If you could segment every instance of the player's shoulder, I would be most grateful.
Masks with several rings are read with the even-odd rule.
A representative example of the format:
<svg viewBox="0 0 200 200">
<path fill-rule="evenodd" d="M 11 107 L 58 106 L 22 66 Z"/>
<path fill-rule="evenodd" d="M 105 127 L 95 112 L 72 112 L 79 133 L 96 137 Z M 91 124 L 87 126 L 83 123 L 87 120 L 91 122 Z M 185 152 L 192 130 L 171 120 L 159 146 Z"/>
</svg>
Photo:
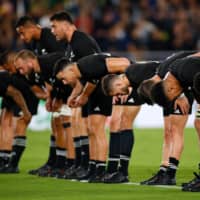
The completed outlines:
<svg viewBox="0 0 200 200">
<path fill-rule="evenodd" d="M 94 38 L 88 34 L 79 30 L 76 30 L 74 33 L 73 39 L 75 40 L 73 41 L 81 41 L 83 43 L 94 42 Z"/>
<path fill-rule="evenodd" d="M 0 69 L 0 75 L 1 79 L 4 78 L 10 78 L 10 76 L 9 72 L 3 69 Z"/>
<path fill-rule="evenodd" d="M 42 37 L 43 36 L 47 36 L 52 35 L 51 29 L 47 27 L 43 27 L 41 30 Z"/>
<path fill-rule="evenodd" d="M 51 33 L 51 29 L 47 27 L 43 27 L 41 30 L 41 36 L 40 41 L 42 42 L 46 42 L 44 41 L 48 42 L 52 42 L 56 41 L 56 39 L 52 32 Z"/>
</svg>

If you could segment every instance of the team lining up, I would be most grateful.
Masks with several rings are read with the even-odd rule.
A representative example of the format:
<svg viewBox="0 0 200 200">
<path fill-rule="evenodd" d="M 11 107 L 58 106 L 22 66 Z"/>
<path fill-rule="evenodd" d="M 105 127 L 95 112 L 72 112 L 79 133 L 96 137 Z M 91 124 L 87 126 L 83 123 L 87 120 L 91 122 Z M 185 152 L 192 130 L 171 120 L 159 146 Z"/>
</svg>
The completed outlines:
<svg viewBox="0 0 200 200">
<path fill-rule="evenodd" d="M 96 41 L 90 36 L 76 29 L 70 15 L 65 12 L 54 13 L 50 20 L 52 29 L 39 27 L 32 18 L 27 16 L 21 17 L 16 24 L 16 29 L 21 39 L 30 46 L 18 52 L 6 52 L 1 54 L 0 65 L 1 65 L 0 78 L 1 83 L 0 94 L 3 98 L 2 107 L 2 125 L 0 147 L 0 173 L 19 173 L 18 164 L 25 148 L 27 128 L 32 116 L 36 114 L 39 99 L 45 99 L 47 111 L 52 112 L 52 131 L 49 155 L 47 162 L 40 168 L 28 171 L 30 174 L 80 180 L 86 180 L 90 183 L 120 183 L 129 182 L 128 173 L 129 162 L 134 144 L 134 133 L 132 129 L 132 125 L 143 103 L 152 104 L 156 103 L 163 107 L 163 115 L 165 124 L 164 131 L 164 144 L 161 165 L 156 175 L 140 183 L 144 185 L 176 185 L 176 173 L 183 148 L 183 131 L 194 99 L 199 103 L 200 90 L 198 65 L 200 62 L 199 53 L 194 51 L 186 52 L 182 51 L 174 54 L 162 61 L 152 61 L 140 62 L 108 53 L 102 53 Z M 200 191 L 200 179 L 198 173 L 195 178 L 182 186 L 182 191 Z M 109 148 L 105 134 L 104 126 L 107 116 L 111 116 Z M 12 120 L 13 128 L 8 134 L 4 132 L 8 129 L 7 120 Z M 174 127 L 171 132 L 168 138 L 169 126 Z M 17 116 L 17 126 L 13 125 Z"/>
</svg>

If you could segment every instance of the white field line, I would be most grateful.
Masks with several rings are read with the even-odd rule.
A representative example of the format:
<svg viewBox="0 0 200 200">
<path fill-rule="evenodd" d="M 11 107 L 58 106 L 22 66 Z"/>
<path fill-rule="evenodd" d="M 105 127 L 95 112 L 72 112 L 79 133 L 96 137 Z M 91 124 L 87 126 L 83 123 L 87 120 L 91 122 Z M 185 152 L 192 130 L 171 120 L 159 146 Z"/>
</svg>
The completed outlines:
<svg viewBox="0 0 200 200">
<path fill-rule="evenodd" d="M 181 190 L 182 187 L 180 186 L 175 186 L 171 185 L 173 186 L 167 185 L 150 185 L 152 186 L 148 185 L 151 187 L 165 188 L 168 189 L 176 189 Z M 129 182 L 127 183 L 121 183 L 121 184 L 125 185 L 129 185 L 144 186 L 148 186 L 146 185 L 140 185 L 140 183 L 134 182 Z M 79 181 L 83 183 L 88 183 L 88 181 Z M 116 185 L 118 184 L 114 184 L 112 185 Z M 112 184 L 107 184 L 110 185 Z"/>
<path fill-rule="evenodd" d="M 181 186 L 177 186 L 163 185 L 154 185 L 156 186 L 152 185 L 151 187 L 165 188 L 170 189 L 181 189 Z M 132 182 L 128 182 L 130 183 L 123 183 L 129 185 L 143 186 L 148 186 L 146 185 L 140 185 L 140 183 Z"/>
</svg>

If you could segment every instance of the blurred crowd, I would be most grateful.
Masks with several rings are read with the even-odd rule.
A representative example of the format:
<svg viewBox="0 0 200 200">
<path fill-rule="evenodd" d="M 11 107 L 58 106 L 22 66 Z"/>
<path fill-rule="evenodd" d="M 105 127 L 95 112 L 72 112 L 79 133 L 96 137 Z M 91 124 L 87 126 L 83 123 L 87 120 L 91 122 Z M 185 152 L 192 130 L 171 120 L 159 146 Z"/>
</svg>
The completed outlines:
<svg viewBox="0 0 200 200">
<path fill-rule="evenodd" d="M 49 16 L 50 16 L 57 11 L 66 10 L 70 12 L 74 18 L 75 23 L 79 29 L 94 36 L 104 51 L 124 51 L 129 52 L 163 50 L 185 50 L 200 49 L 200 19 L 200 0 L 0 0 L 0 51 L 10 48 L 17 50 L 23 48 L 23 45 L 17 38 L 15 30 L 15 23 L 17 18 L 27 14 L 35 18 L 36 21 L 43 26 L 49 26 Z"/>
</svg>

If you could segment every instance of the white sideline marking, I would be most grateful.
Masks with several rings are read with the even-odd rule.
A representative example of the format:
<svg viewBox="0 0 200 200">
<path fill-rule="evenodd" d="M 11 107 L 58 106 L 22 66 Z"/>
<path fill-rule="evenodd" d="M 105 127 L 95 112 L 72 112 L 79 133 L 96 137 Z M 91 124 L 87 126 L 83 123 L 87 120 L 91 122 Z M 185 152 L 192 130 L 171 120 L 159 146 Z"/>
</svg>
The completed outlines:
<svg viewBox="0 0 200 200">
<path fill-rule="evenodd" d="M 131 185 L 144 186 L 148 186 L 161 188 L 174 189 L 181 189 L 181 186 L 176 186 L 162 185 L 140 185 L 140 183 L 133 182 L 129 182 L 127 183 L 122 183 L 124 184 Z"/>
<path fill-rule="evenodd" d="M 171 185 L 173 186 L 167 185 L 141 185 L 140 183 L 134 182 L 129 182 L 127 183 L 120 183 L 118 184 L 129 185 L 144 186 L 156 187 L 161 188 L 171 189 L 175 189 L 182 190 L 180 189 L 183 187 L 179 186 L 174 185 L 176 186 Z M 88 183 L 88 181 L 87 180 L 83 180 L 78 182 L 84 183 Z M 113 185 L 111 184 L 104 184 L 107 185 Z M 115 185 L 119 185 L 117 184 L 112 184 Z M 70 181 L 74 181 L 76 180 L 72 180 Z"/>
</svg>

